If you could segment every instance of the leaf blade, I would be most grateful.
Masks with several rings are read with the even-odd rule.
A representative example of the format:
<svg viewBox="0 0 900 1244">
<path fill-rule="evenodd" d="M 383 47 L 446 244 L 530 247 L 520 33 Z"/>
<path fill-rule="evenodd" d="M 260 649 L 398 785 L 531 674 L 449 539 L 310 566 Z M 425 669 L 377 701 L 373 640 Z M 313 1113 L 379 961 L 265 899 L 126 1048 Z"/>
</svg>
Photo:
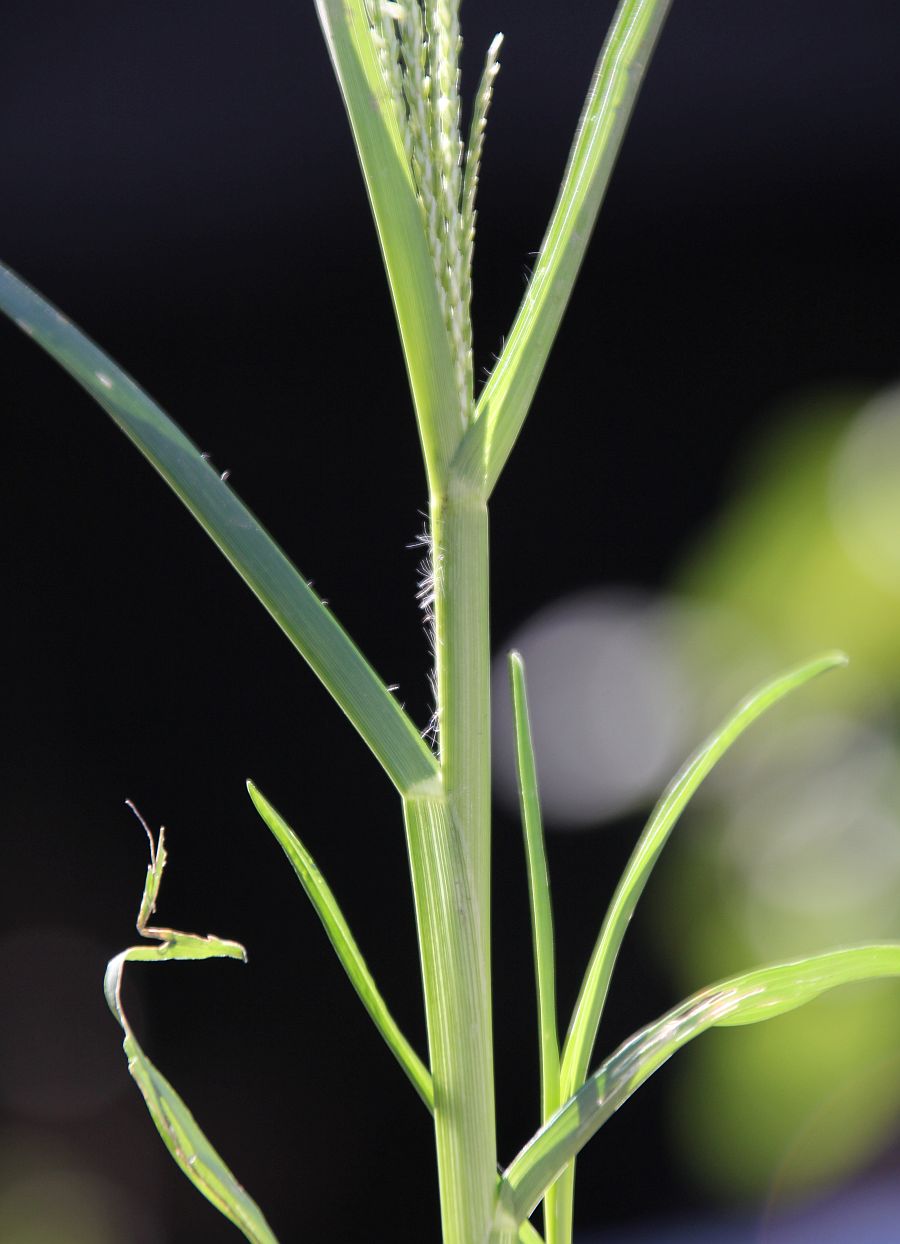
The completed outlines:
<svg viewBox="0 0 900 1244">
<path fill-rule="evenodd" d="M 401 792 L 434 779 L 438 765 L 413 724 L 339 623 L 313 592 L 276 543 L 177 426 L 122 369 L 59 312 L 8 269 L 0 266 L 0 308 L 61 365 L 106 411 L 176 493 L 276 621 L 343 710 Z"/>
<path fill-rule="evenodd" d="M 257 810 L 286 854 L 323 924 L 341 963 L 368 1012 L 429 1111 L 434 1111 L 434 1088 L 430 1072 L 415 1052 L 389 1012 L 348 926 L 327 883 L 310 855 L 297 836 L 254 784 L 248 780 L 248 792 Z M 543 1244 L 541 1234 L 526 1220 L 520 1225 L 518 1235 L 523 1244 Z M 383 1027 L 363 995 L 363 988 L 376 996 L 390 1021 Z"/>
<path fill-rule="evenodd" d="M 477 403 L 475 420 L 457 451 L 456 461 L 461 471 L 478 479 L 486 477 L 488 494 L 492 491 L 521 429 L 557 333 L 589 241 L 642 80 L 643 74 L 672 0 L 621 0 L 602 49 L 576 132 L 562 184 L 528 288 L 497 363 Z"/>
<path fill-rule="evenodd" d="M 418 421 L 424 456 L 432 485 L 439 485 L 445 480 L 446 469 L 461 436 L 458 401 L 448 337 L 441 309 L 421 209 L 417 201 L 390 94 L 381 72 L 363 0 L 316 0 L 316 8 L 349 118 L 375 222 L 393 300 Z"/>
<path fill-rule="evenodd" d="M 518 651 L 509 653 L 509 672 L 512 692 L 520 807 L 526 853 L 537 995 L 541 1083 L 541 1117 L 543 1123 L 558 1109 L 560 1102 L 560 1062 L 557 1019 L 553 920 L 546 855 L 532 736 L 529 717 L 524 662 Z"/>
<path fill-rule="evenodd" d="M 583 1081 L 591 1055 L 616 959 L 628 924 L 657 859 L 688 802 L 719 760 L 755 720 L 792 692 L 819 675 L 846 664 L 847 658 L 843 653 L 831 652 L 790 669 L 746 698 L 685 764 L 669 785 L 651 815 L 628 862 L 606 914 L 585 975 L 566 1038 L 562 1062 L 561 1091 L 564 1098 L 573 1094 Z"/>
<path fill-rule="evenodd" d="M 792 962 L 777 964 L 735 976 L 697 993 L 634 1035 L 614 1052 L 550 1121 L 520 1152 L 504 1173 L 504 1196 L 518 1220 L 526 1216 L 581 1149 L 623 1102 L 680 1048 L 709 1028 L 760 1022 L 799 1007 L 829 990 L 848 983 L 900 976 L 900 942 L 846 948 Z"/>
<path fill-rule="evenodd" d="M 247 788 L 255 808 L 285 853 L 319 918 L 344 970 L 371 1019 L 430 1112 L 434 1111 L 434 1090 L 431 1074 L 398 1026 L 387 1006 L 332 892 L 311 855 L 296 834 L 253 783 L 248 780 Z"/>
<path fill-rule="evenodd" d="M 179 1168 L 210 1203 L 240 1230 L 252 1244 L 278 1244 L 261 1211 L 203 1133 L 184 1101 L 142 1050 L 126 1016 L 120 996 L 125 963 L 230 958 L 246 962 L 246 952 L 241 944 L 211 935 L 202 936 L 170 929 L 150 928 L 145 924 L 158 894 L 166 857 L 161 830 L 158 853 L 150 830 L 151 861 L 137 920 L 138 931 L 147 941 L 120 952 L 108 963 L 104 979 L 104 992 L 108 1006 L 124 1033 L 123 1047 L 128 1061 L 128 1070 L 141 1093 L 156 1128 Z"/>
</svg>

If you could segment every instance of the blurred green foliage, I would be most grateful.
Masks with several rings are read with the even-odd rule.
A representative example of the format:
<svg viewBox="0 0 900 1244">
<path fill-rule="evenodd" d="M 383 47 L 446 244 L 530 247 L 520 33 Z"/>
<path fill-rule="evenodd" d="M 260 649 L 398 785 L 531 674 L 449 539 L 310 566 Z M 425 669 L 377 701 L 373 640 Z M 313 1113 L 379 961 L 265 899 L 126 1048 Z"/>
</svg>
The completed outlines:
<svg viewBox="0 0 900 1244">
<path fill-rule="evenodd" d="M 900 391 L 874 395 L 847 391 L 810 396 L 781 409 L 746 459 L 744 472 L 716 520 L 692 548 L 675 576 L 674 588 L 706 620 L 688 633 L 682 654 L 700 691 L 698 711 L 710 718 L 733 696 L 733 685 L 820 647 L 839 646 L 851 655 L 850 671 L 786 708 L 723 764 L 694 819 L 676 838 L 664 868 L 666 896 L 657 910 L 671 973 L 680 992 L 767 958 L 807 953 L 820 947 L 900 935 L 900 758 L 896 722 L 900 698 Z M 671 1072 L 671 1130 L 683 1162 L 706 1187 L 728 1198 L 790 1195 L 839 1179 L 873 1158 L 893 1134 L 900 1109 L 900 996 L 888 987 L 862 986 L 840 998 L 827 998 L 774 1024 L 711 1037 L 687 1050 Z"/>
</svg>

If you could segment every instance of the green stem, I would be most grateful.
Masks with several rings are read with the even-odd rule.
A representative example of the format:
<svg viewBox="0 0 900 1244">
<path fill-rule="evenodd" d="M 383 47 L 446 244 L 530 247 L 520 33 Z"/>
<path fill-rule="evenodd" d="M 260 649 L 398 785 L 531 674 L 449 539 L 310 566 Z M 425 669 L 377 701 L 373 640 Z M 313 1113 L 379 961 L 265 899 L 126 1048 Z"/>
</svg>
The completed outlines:
<svg viewBox="0 0 900 1244">
<path fill-rule="evenodd" d="M 465 844 L 477 905 L 483 921 L 485 966 L 489 974 L 490 900 L 490 679 L 488 556 L 488 519 L 486 503 L 481 491 L 451 481 L 446 491 L 431 500 L 432 551 L 434 578 L 434 624 L 437 713 L 441 769 L 450 803 Z"/>
<path fill-rule="evenodd" d="M 435 1092 L 435 1124 L 444 1244 L 487 1244 L 492 1238 L 497 1182 L 490 976 L 490 665 L 488 612 L 488 522 L 483 491 L 457 487 L 452 477 L 431 499 L 436 688 L 442 791 L 441 798 L 407 799 L 406 806 L 424 978 L 430 1053 Z"/>
<path fill-rule="evenodd" d="M 481 923 L 469 883 L 465 847 L 448 799 L 439 793 L 404 800 L 404 804 L 422 964 L 430 1056 L 434 1090 L 434 1120 L 441 1206 L 443 1244 L 487 1244 L 496 1200 L 496 1150 L 494 1132 L 490 1013 L 481 959 Z"/>
<path fill-rule="evenodd" d="M 546 1244 L 571 1244 L 573 1232 L 573 1224 L 575 1164 L 573 1160 L 545 1196 L 545 1232 Z"/>
</svg>

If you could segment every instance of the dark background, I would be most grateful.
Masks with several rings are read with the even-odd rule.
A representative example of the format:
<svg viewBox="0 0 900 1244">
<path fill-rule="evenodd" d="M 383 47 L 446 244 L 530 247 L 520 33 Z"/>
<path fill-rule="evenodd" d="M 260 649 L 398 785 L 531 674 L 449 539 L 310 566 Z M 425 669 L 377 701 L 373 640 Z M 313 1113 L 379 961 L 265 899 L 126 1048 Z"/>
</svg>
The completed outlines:
<svg viewBox="0 0 900 1244">
<path fill-rule="evenodd" d="M 122 800 L 129 797 L 171 836 L 161 922 L 244 940 L 251 966 L 216 963 L 132 971 L 128 997 L 141 1038 L 285 1240 L 437 1239 L 430 1123 L 353 997 L 289 868 L 252 810 L 241 783 L 251 774 L 317 855 L 401 1024 L 425 1046 L 400 810 L 375 762 L 237 578 L 108 419 L 17 331 L 0 324 L 6 459 L 0 502 L 5 539 L 3 816 L 3 1145 L 111 1179 L 124 1203 L 125 1238 L 170 1244 L 235 1237 L 169 1164 L 127 1076 L 99 987 L 105 960 L 132 940 L 146 847 Z M 311 2 L 7 3 L 0 16 L 0 256 L 93 336 L 179 421 L 292 555 L 418 720 L 428 720 L 427 647 L 414 599 L 424 482 L 388 296 L 347 126 Z M 494 635 L 497 646 L 533 609 L 563 592 L 603 582 L 656 586 L 726 494 L 747 437 L 784 393 L 829 382 L 883 383 L 897 377 L 900 24 L 892 3 L 758 0 L 752 5 L 680 0 L 664 33 L 561 336 L 494 504 Z M 507 34 L 482 176 L 475 280 L 478 369 L 487 367 L 511 321 L 549 212 L 612 3 L 497 1 L 463 6 L 468 92 L 494 31 Z M 501 1155 L 510 1157 L 536 1124 L 535 1044 L 527 909 L 518 826 L 499 818 L 496 828 L 496 979 Z M 599 1139 L 579 1170 L 579 1215 L 584 1226 L 688 1209 L 697 1197 L 672 1168 L 656 1123 L 657 1085 L 651 1083 Z M 550 842 L 566 1014 L 608 894 L 635 831 L 632 824 Z M 655 975 L 638 918 L 614 992 L 606 1046 L 675 1000 Z"/>
</svg>

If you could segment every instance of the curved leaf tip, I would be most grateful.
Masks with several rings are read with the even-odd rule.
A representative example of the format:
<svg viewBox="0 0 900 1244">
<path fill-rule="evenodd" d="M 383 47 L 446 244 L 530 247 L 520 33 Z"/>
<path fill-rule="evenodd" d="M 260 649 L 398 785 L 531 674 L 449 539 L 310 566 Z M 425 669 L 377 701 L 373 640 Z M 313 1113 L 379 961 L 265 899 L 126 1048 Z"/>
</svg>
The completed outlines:
<svg viewBox="0 0 900 1244">
<path fill-rule="evenodd" d="M 153 1122 L 179 1167 L 198 1190 L 254 1244 L 278 1244 L 259 1208 L 204 1135 L 184 1101 L 141 1049 L 124 1011 L 120 997 L 124 965 L 130 961 L 159 962 L 174 959 L 232 958 L 247 961 L 243 945 L 211 935 L 203 936 L 165 928 L 150 927 L 147 923 L 155 909 L 167 856 L 162 828 L 157 840 L 133 803 L 128 803 L 147 834 L 150 846 L 150 859 L 136 923 L 139 934 L 146 940 L 117 954 L 108 964 L 103 983 L 108 1005 L 124 1033 L 123 1045 L 128 1061 L 128 1069 L 143 1096 Z"/>
</svg>

